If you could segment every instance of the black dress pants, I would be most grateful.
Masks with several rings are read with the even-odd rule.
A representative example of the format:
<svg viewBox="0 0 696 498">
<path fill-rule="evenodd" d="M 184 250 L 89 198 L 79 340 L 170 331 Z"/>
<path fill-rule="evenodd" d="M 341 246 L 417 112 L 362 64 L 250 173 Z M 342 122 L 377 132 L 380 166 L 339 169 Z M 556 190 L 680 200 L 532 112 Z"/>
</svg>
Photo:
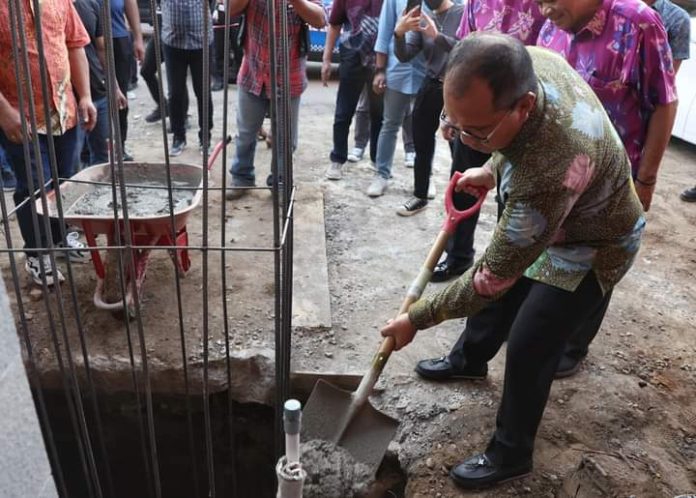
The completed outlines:
<svg viewBox="0 0 696 498">
<path fill-rule="evenodd" d="M 128 88 L 131 77 L 131 63 L 133 59 L 132 44 L 130 36 L 113 38 L 114 58 L 114 66 L 116 79 L 119 87 L 124 96 L 127 96 Z M 127 140 L 128 122 L 128 105 L 123 109 L 119 110 L 120 131 L 122 144 Z"/>
<path fill-rule="evenodd" d="M 147 86 L 151 96 L 155 103 L 159 104 L 160 99 L 159 84 L 157 73 L 157 61 L 155 47 L 154 36 L 149 39 L 149 40 L 146 46 L 144 58 L 141 66 L 140 73 Z M 162 49 L 161 59 L 164 63 L 164 55 Z M 162 47 L 163 43 L 159 46 Z"/>
<path fill-rule="evenodd" d="M 208 103 L 203 102 L 203 49 L 194 50 L 180 49 L 163 44 L 167 68 L 167 76 L 169 92 L 169 114 L 172 132 L 175 139 L 185 139 L 186 133 L 185 122 L 188 105 L 188 98 L 187 75 L 190 68 L 194 92 L 197 98 L 198 108 L 199 140 L 203 139 L 202 133 L 205 129 L 210 140 L 210 131 L 213 126 L 213 111 L 211 95 L 208 91 Z M 203 105 L 208 105 L 208 121 L 207 126 L 203 126 Z M 212 60 L 212 51 L 210 51 L 211 58 Z"/>
<path fill-rule="evenodd" d="M 429 186 L 436 141 L 435 135 L 439 127 L 439 117 L 443 107 L 442 81 L 436 79 L 426 78 L 416 97 L 412 116 L 413 128 L 413 137 L 416 156 L 414 168 L 414 196 L 426 200 Z"/>
<path fill-rule="evenodd" d="M 472 262 L 474 258 L 474 235 L 479 216 L 479 212 L 459 223 L 454 234 L 450 237 L 446 249 L 447 253 L 446 260 L 452 265 L 457 266 Z M 452 157 L 450 177 L 457 171 L 462 172 L 470 168 L 480 167 L 488 161 L 491 155 L 474 150 L 464 144 L 457 137 L 450 142 Z M 459 210 L 467 209 L 476 203 L 476 198 L 464 192 L 454 194 L 454 205 Z"/>
<path fill-rule="evenodd" d="M 465 330 L 448 356 L 453 365 L 483 365 L 496 355 L 504 341 L 508 340 L 503 393 L 496 420 L 496 429 L 486 452 L 494 463 L 505 465 L 531 461 L 535 436 L 547 401 L 552 381 L 566 341 L 574 330 L 569 324 L 583 323 L 605 304 L 606 298 L 591 271 L 573 292 L 568 291 L 523 277 L 502 297 L 468 319 Z"/>
<path fill-rule="evenodd" d="M 229 55 L 230 59 L 229 64 L 229 72 L 228 83 L 235 83 L 243 55 L 243 48 L 239 43 L 238 39 L 241 22 L 241 16 L 230 17 L 229 40 Z M 213 76 L 222 80 L 223 76 L 225 55 L 224 48 L 225 39 L 224 34 L 225 16 L 224 12 L 220 12 L 215 26 L 222 26 L 214 30 L 214 66 L 212 70 Z"/>
</svg>

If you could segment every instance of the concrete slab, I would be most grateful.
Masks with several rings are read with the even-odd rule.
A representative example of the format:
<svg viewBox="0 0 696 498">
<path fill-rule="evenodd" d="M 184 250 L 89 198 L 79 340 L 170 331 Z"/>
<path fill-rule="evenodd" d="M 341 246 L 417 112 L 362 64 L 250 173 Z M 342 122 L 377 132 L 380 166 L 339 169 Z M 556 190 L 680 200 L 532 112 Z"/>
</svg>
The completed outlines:
<svg viewBox="0 0 696 498">
<path fill-rule="evenodd" d="M 294 258 L 292 323 L 294 328 L 313 329 L 326 329 L 332 327 L 328 274 L 328 265 L 326 247 L 326 236 L 324 214 L 324 198 L 323 191 L 320 187 L 307 184 L 300 184 L 297 189 L 294 216 Z"/>
<path fill-rule="evenodd" d="M 19 344 L 13 321 L 5 317 L 12 316 L 3 284 L 0 280 L 0 316 L 4 317 L 0 322 L 0 408 L 0 439 L 2 446 L 0 453 L 0 496 L 15 497 L 36 497 L 49 498 L 57 497 L 45 448 L 21 356 Z"/>
</svg>

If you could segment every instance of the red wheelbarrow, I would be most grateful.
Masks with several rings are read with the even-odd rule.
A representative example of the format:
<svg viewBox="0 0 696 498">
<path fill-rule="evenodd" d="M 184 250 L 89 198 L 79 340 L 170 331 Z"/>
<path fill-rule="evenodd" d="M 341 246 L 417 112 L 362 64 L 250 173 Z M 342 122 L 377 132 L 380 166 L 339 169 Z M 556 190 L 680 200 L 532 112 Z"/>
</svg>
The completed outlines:
<svg viewBox="0 0 696 498">
<path fill-rule="evenodd" d="M 189 215 L 200 203 L 202 196 L 203 170 L 202 166 L 187 164 L 170 164 L 170 175 L 172 188 L 174 232 L 170 213 L 166 163 L 153 163 L 125 162 L 123 172 L 126 188 L 126 203 L 128 210 L 128 224 L 123 217 L 120 186 L 116 185 L 117 219 L 114 215 L 112 181 L 110 164 L 95 165 L 82 170 L 60 185 L 65 222 L 69 224 L 81 227 L 86 238 L 97 278 L 93 304 L 98 308 L 118 313 L 125 311 L 127 316 L 133 316 L 134 306 L 145 278 L 149 256 L 152 249 L 131 248 L 132 260 L 124 253 L 123 264 L 127 295 L 125 299 L 112 293 L 105 298 L 105 289 L 121 288 L 116 284 L 118 277 L 118 250 L 107 250 L 106 262 L 102 259 L 96 239 L 98 235 L 106 235 L 107 246 L 125 245 L 125 234 L 130 230 L 132 246 L 154 246 L 177 247 L 169 251 L 174 264 L 178 266 L 181 275 L 185 274 L 191 265 L 187 247 L 189 242 L 186 226 Z M 54 190 L 47 192 L 48 216 L 58 217 Z M 216 145 L 209 158 L 208 165 L 209 171 L 220 152 L 232 138 L 228 138 Z M 43 214 L 41 199 L 37 199 L 36 208 L 39 215 Z M 132 285 L 135 281 L 135 296 Z"/>
</svg>

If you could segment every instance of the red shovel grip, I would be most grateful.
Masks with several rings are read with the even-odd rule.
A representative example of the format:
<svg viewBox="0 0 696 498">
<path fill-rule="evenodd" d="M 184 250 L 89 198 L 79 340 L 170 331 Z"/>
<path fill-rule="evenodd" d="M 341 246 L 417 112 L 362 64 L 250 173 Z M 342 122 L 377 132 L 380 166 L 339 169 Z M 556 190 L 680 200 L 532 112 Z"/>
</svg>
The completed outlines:
<svg viewBox="0 0 696 498">
<path fill-rule="evenodd" d="M 481 206 L 484 201 L 487 194 L 488 190 L 484 188 L 478 188 L 477 200 L 475 204 L 466 210 L 460 211 L 455 208 L 453 197 L 455 193 L 455 188 L 458 181 L 463 176 L 461 172 L 456 171 L 453 175 L 448 185 L 445 195 L 445 203 L 446 217 L 443 224 L 442 229 L 448 233 L 453 234 L 457 226 L 463 219 L 467 219 L 480 210 Z"/>
</svg>

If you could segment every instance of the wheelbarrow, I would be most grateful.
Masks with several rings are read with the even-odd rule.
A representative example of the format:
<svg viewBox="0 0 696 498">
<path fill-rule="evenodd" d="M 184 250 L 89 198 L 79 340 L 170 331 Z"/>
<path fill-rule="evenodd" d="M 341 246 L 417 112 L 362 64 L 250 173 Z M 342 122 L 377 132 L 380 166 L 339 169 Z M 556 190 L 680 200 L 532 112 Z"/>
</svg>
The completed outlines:
<svg viewBox="0 0 696 498">
<path fill-rule="evenodd" d="M 317 381 L 303 412 L 303 426 L 302 431 L 304 440 L 324 440 L 346 449 L 355 460 L 368 466 L 375 473 L 399 425 L 399 421 L 373 408 L 368 399 L 395 346 L 394 338 L 388 336 L 382 342 L 367 372 L 354 392 L 350 392 L 335 386 L 322 379 Z M 479 190 L 477 202 L 470 208 L 464 211 L 455 210 L 453 200 L 454 188 L 462 173 L 455 172 L 448 186 L 445 196 L 446 217 L 439 233 L 425 260 L 419 273 L 410 286 L 396 316 L 408 311 L 411 304 L 418 300 L 430 280 L 435 266 L 439 260 L 451 235 L 460 221 L 469 217 L 479 210 L 488 192 L 484 189 Z"/>
<path fill-rule="evenodd" d="M 203 170 L 202 166 L 180 163 L 170 164 L 170 174 L 174 204 L 173 215 L 174 230 L 172 231 L 166 163 L 123 162 L 123 173 L 126 190 L 126 203 L 129 215 L 127 225 L 123 216 L 120 186 L 116 186 L 117 217 L 114 217 L 112 179 L 110 164 L 95 165 L 82 170 L 60 185 L 65 223 L 82 228 L 86 239 L 97 279 L 93 300 L 97 308 L 131 316 L 145 279 L 151 248 L 131 248 L 132 260 L 125 253 L 123 260 L 126 294 L 125 299 L 112 295 L 105 299 L 105 288 L 113 289 L 118 276 L 118 254 L 116 250 L 107 250 L 106 262 L 102 258 L 97 241 L 97 235 L 106 235 L 107 246 L 123 245 L 126 239 L 125 234 L 130 230 L 132 246 L 154 246 L 177 247 L 168 252 L 181 275 L 185 275 L 191 265 L 188 249 L 189 241 L 186 225 L 190 214 L 200 203 L 202 196 Z M 55 189 L 47 193 L 48 217 L 58 217 L 55 194 Z M 209 158 L 208 165 L 209 171 L 222 149 L 231 141 L 230 136 L 216 145 Z M 37 214 L 43 215 L 41 199 L 36 199 Z"/>
</svg>

